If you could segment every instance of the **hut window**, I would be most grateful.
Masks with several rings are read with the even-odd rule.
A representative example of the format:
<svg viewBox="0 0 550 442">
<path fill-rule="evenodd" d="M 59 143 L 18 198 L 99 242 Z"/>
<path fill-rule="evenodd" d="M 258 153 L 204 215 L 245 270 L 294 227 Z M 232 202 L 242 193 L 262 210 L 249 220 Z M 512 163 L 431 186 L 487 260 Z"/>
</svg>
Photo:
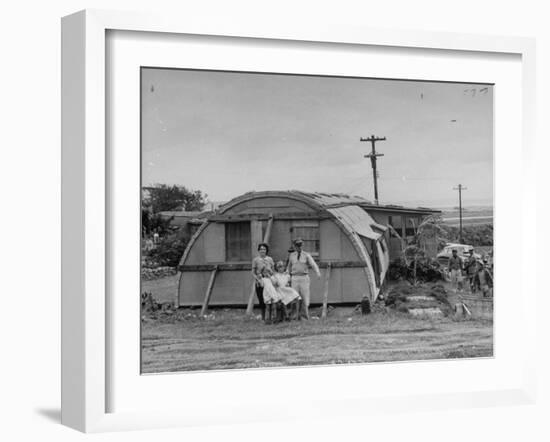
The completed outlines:
<svg viewBox="0 0 550 442">
<path fill-rule="evenodd" d="M 294 222 L 291 228 L 291 237 L 292 243 L 295 239 L 300 238 L 303 240 L 303 250 L 309 253 L 313 256 L 319 256 L 319 242 L 319 222 Z"/>
<path fill-rule="evenodd" d="M 388 221 L 391 226 L 396 230 L 399 232 L 400 232 L 402 225 L 402 217 L 399 215 L 393 215 L 388 217 Z"/>
<path fill-rule="evenodd" d="M 406 217 L 408 218 L 404 218 L 406 224 L 405 225 L 405 236 L 414 236 L 416 232 L 416 229 L 419 225 L 418 218 L 414 217 Z"/>
<path fill-rule="evenodd" d="M 251 261 L 251 237 L 250 222 L 231 222 L 225 224 L 226 254 L 226 261 Z"/>
</svg>

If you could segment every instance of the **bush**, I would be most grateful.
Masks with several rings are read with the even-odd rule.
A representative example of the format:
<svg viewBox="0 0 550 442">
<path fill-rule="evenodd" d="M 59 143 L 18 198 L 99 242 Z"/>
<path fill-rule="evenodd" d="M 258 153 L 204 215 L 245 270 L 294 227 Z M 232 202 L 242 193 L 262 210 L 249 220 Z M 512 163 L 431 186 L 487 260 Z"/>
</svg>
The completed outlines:
<svg viewBox="0 0 550 442">
<path fill-rule="evenodd" d="M 178 265 L 188 243 L 188 238 L 178 238 L 176 234 L 171 234 L 163 237 L 156 247 L 149 252 L 148 255 L 149 260 L 154 262 L 156 266 L 164 266 L 175 267 Z"/>
<path fill-rule="evenodd" d="M 471 245 L 475 247 L 478 246 L 493 246 L 493 224 L 482 224 L 484 225 L 463 226 L 463 243 Z M 459 228 L 454 226 L 447 226 L 443 225 L 442 227 L 446 234 L 448 242 L 460 242 L 459 233 Z"/>
<path fill-rule="evenodd" d="M 390 262 L 387 274 L 388 280 L 397 281 L 404 279 L 406 279 L 407 275 L 407 267 L 404 259 L 399 258 Z"/>
<path fill-rule="evenodd" d="M 434 282 L 442 279 L 439 263 L 435 260 L 427 257 L 423 257 L 416 260 L 416 282 Z M 390 263 L 388 270 L 388 279 L 395 281 L 403 280 L 414 281 L 415 277 L 415 265 L 414 260 L 410 261 L 408 265 L 404 258 L 398 258 Z"/>
</svg>

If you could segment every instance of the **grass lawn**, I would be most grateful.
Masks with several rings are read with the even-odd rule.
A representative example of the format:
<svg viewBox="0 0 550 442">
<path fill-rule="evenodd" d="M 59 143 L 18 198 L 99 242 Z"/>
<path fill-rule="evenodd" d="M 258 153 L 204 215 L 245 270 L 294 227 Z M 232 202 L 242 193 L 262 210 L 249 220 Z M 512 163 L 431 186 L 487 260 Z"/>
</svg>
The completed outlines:
<svg viewBox="0 0 550 442">
<path fill-rule="evenodd" d="M 242 309 L 225 309 L 211 310 L 207 318 L 198 318 L 199 309 L 180 309 L 176 312 L 155 313 L 142 317 L 142 373 L 153 373 L 198 370 L 209 370 L 353 363 L 439 359 L 471 357 L 491 357 L 493 353 L 493 321 L 486 319 L 467 319 L 416 317 L 379 306 L 372 314 L 364 316 L 350 307 L 334 308 L 326 320 L 316 319 L 267 325 L 257 318 L 247 317 Z M 310 313 L 315 317 L 320 313 L 315 307 Z"/>
</svg>

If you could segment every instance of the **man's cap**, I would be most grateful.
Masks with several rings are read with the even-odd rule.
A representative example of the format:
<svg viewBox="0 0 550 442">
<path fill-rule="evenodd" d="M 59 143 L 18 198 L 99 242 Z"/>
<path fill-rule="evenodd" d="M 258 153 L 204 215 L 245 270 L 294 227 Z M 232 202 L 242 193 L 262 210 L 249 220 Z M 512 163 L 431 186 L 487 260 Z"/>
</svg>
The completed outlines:
<svg viewBox="0 0 550 442">
<path fill-rule="evenodd" d="M 301 245 L 303 244 L 303 240 L 300 238 L 298 238 L 294 240 L 294 244 L 297 245 Z"/>
</svg>

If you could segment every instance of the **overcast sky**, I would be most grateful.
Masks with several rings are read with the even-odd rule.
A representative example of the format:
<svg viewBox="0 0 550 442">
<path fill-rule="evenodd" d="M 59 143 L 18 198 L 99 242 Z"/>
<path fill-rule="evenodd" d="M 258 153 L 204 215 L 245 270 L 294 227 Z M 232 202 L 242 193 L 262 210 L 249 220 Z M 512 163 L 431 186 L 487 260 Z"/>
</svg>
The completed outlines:
<svg viewBox="0 0 550 442">
<path fill-rule="evenodd" d="M 493 188 L 493 86 L 481 85 L 263 74 L 153 69 L 142 69 L 142 183 L 147 186 L 155 183 L 176 184 L 207 192 L 210 201 L 225 201 L 248 191 L 297 189 L 306 191 L 339 192 L 360 195 L 370 200 L 374 198 L 372 172 L 369 160 L 362 156 L 371 150 L 371 144 L 358 141 L 373 134 L 388 140 L 377 143 L 377 151 L 385 155 L 378 160 L 380 203 L 437 206 L 457 205 L 457 192 L 452 189 L 460 183 L 468 188 L 463 194 L 464 205 L 491 204 Z"/>
</svg>

